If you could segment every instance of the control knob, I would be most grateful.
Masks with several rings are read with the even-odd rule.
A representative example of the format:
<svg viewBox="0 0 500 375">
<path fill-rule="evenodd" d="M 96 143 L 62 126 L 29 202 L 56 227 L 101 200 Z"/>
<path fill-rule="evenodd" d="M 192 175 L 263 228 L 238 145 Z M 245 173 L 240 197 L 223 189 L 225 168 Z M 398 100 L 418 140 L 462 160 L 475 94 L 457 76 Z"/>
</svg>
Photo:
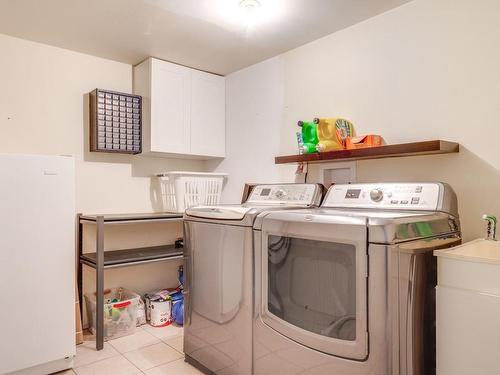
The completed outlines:
<svg viewBox="0 0 500 375">
<path fill-rule="evenodd" d="M 284 189 L 280 189 L 275 192 L 275 197 L 278 199 L 282 199 L 287 195 L 286 191 L 282 190 Z"/>
<path fill-rule="evenodd" d="M 383 199 L 384 195 L 383 191 L 380 189 L 374 189 L 370 191 L 370 196 L 371 200 L 375 202 L 379 202 Z"/>
</svg>

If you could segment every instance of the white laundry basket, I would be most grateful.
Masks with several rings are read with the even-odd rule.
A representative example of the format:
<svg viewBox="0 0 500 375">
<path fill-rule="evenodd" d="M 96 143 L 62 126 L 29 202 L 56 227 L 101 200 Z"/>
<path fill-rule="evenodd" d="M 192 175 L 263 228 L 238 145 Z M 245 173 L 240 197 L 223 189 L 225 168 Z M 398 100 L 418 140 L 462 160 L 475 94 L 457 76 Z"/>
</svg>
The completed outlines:
<svg viewBox="0 0 500 375">
<path fill-rule="evenodd" d="M 183 213 L 186 208 L 197 205 L 215 205 L 220 203 L 221 196 L 224 180 L 228 175 L 225 173 L 208 173 L 194 172 L 174 171 L 156 175 L 160 179 L 161 193 L 165 211 Z"/>
</svg>

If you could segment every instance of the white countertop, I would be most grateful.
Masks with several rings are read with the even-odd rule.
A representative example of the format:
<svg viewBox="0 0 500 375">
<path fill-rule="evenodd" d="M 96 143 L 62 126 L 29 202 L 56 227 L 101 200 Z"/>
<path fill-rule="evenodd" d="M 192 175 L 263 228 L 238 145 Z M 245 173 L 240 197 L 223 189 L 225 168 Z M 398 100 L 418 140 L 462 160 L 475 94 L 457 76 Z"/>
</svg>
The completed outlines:
<svg viewBox="0 0 500 375">
<path fill-rule="evenodd" d="M 500 241 L 495 241 L 483 239 L 476 239 L 456 247 L 442 250 L 435 250 L 434 255 L 438 257 L 444 257 L 457 259 L 465 261 L 485 263 L 496 264 L 500 264 Z"/>
</svg>

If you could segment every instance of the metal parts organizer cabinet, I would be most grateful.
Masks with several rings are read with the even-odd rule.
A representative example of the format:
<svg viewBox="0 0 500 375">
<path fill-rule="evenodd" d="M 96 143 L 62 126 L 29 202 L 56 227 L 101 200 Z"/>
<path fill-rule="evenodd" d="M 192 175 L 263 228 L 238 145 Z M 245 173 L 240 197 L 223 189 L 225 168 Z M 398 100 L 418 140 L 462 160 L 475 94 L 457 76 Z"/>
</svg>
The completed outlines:
<svg viewBox="0 0 500 375">
<path fill-rule="evenodd" d="M 148 214 L 114 215 L 86 215 L 78 214 L 77 217 L 78 228 L 77 233 L 78 242 L 77 246 L 78 250 L 78 285 L 80 301 L 82 301 L 83 295 L 83 264 L 96 269 L 96 350 L 103 350 L 104 340 L 104 270 L 110 268 L 114 268 L 183 258 L 183 248 L 176 248 L 175 245 L 167 245 L 151 247 L 135 248 L 122 250 L 108 251 L 104 252 L 104 231 L 105 225 L 120 225 L 149 222 L 161 222 L 182 221 L 182 214 L 164 213 L 152 213 Z M 84 224 L 96 225 L 96 253 L 83 253 L 83 234 Z M 80 309 L 82 310 L 83 303 L 81 302 Z"/>
</svg>

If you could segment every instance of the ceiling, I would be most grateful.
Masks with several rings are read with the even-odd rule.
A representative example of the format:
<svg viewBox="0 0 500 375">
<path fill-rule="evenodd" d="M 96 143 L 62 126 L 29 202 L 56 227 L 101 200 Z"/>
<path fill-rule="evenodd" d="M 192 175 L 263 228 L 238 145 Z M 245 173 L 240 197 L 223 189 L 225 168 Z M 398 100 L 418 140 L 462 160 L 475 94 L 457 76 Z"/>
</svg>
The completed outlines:
<svg viewBox="0 0 500 375">
<path fill-rule="evenodd" d="M 279 54 L 404 4 L 411 0 L 258 0 L 261 6 L 257 11 L 247 12 L 239 7 L 240 0 L 0 0 L 0 33 L 14 36 L 131 64 L 137 64 L 148 56 L 152 56 L 200 69 L 224 75 Z"/>
</svg>

